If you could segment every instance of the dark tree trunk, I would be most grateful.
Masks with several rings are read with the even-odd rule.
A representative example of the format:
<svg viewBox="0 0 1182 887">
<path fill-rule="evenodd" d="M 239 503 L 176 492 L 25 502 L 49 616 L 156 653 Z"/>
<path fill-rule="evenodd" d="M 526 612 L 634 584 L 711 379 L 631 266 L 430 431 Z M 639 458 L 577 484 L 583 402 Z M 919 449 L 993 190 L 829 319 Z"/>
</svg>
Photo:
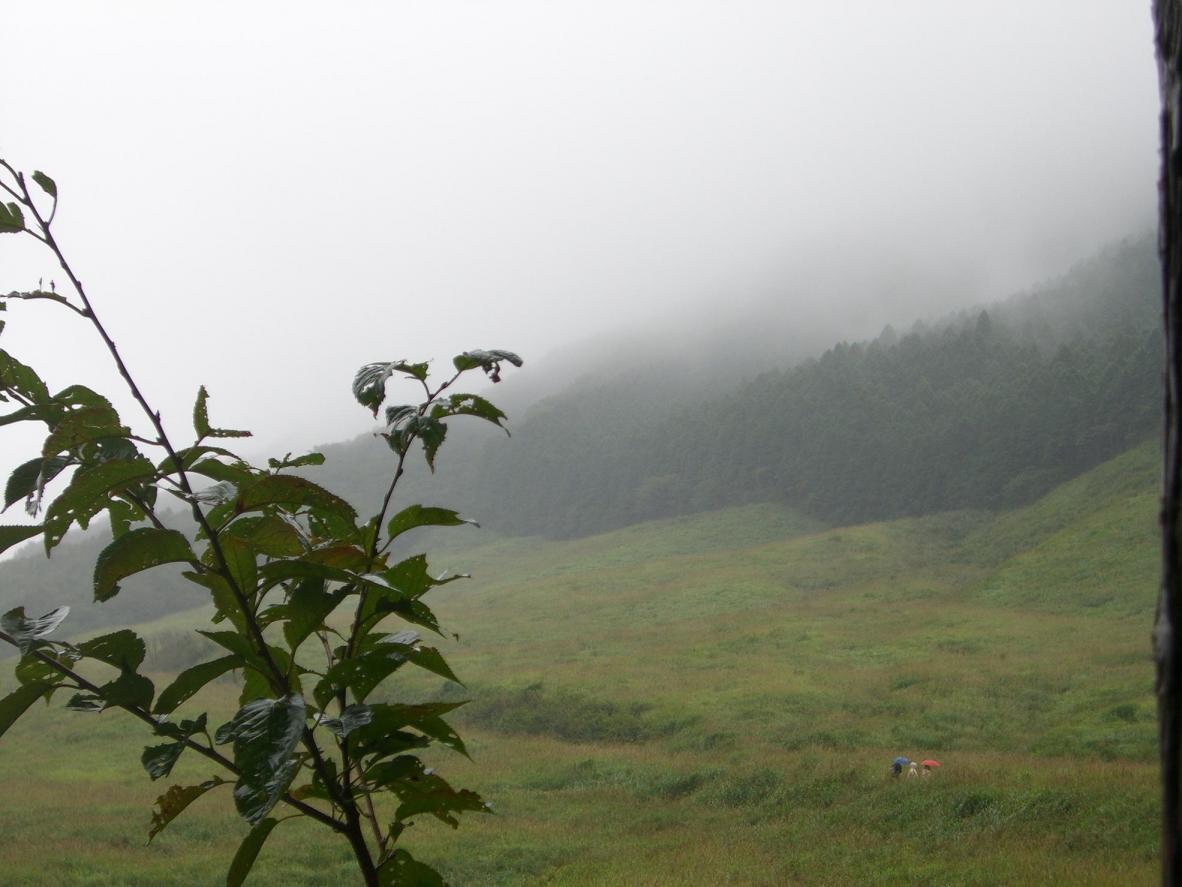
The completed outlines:
<svg viewBox="0 0 1182 887">
<path fill-rule="evenodd" d="M 1182 660 L 1178 646 L 1178 621 L 1182 598 L 1182 532 L 1179 526 L 1182 471 L 1182 459 L 1179 397 L 1182 392 L 1182 149 L 1180 145 L 1182 75 L 1182 0 L 1154 0 L 1156 50 L 1162 102 L 1159 243 L 1162 271 L 1166 343 L 1164 472 L 1162 506 L 1163 557 L 1162 580 L 1153 638 L 1156 663 L 1162 786 L 1162 875 L 1164 885 L 1182 885 L 1182 838 L 1180 817 L 1182 798 Z"/>
</svg>

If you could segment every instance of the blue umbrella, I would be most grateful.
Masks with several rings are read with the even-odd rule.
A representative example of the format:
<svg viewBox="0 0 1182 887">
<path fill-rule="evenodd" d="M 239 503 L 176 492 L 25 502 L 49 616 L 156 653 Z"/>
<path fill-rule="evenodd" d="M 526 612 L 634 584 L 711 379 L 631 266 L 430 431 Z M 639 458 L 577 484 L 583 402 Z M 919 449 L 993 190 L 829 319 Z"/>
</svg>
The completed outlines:
<svg viewBox="0 0 1182 887">
<path fill-rule="evenodd" d="M 911 763 L 910 759 L 904 756 L 901 756 L 894 759 L 893 764 L 902 766 L 906 766 Z"/>
</svg>

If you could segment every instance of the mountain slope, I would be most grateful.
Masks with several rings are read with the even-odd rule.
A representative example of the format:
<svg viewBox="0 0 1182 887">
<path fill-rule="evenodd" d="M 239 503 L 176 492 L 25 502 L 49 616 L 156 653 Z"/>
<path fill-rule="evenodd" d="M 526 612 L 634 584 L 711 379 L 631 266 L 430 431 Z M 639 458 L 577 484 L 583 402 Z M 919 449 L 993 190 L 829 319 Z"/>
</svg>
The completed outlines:
<svg viewBox="0 0 1182 887">
<path fill-rule="evenodd" d="M 432 557 L 434 565 L 471 570 L 477 578 L 435 592 L 444 627 L 461 637 L 444 650 L 468 688 L 401 671 L 386 693 L 388 699 L 472 698 L 456 715 L 475 762 L 440 756 L 440 772 L 492 799 L 501 815 L 469 819 L 458 833 L 423 822 L 405 836 L 413 853 L 439 864 L 456 885 L 554 883 L 965 883 L 1006 885 L 1150 883 L 1155 874 L 1157 796 L 1154 710 L 1148 640 L 1155 594 L 1157 451 L 1151 441 L 1052 491 L 1031 505 L 1001 514 L 958 512 L 843 527 L 823 527 L 778 504 L 762 504 L 652 522 L 593 537 L 555 541 L 463 531 Z M 140 726 L 111 712 L 98 717 L 39 707 L 5 735 L 0 778 L 15 789 L 0 799 L 0 823 L 10 838 L 0 850 L 0 868 L 23 884 L 206 883 L 221 872 L 241 838 L 227 794 L 198 805 L 149 848 L 119 840 L 160 791 L 135 769 Z M 292 822 L 269 839 L 259 884 L 316 884 L 348 862 Z M 945 764 L 929 781 L 891 780 L 886 765 L 899 753 Z M 202 696 L 217 724 L 235 709 L 236 688 L 215 683 Z M 1104 554 L 1089 587 L 1069 568 L 1088 546 Z M 182 758 L 174 775 L 183 785 L 209 777 L 207 762 Z M 148 665 L 165 672 L 183 666 L 158 642 Z M 198 613 L 143 628 L 166 640 Z M 52 849 L 79 847 L 84 871 Z M 117 747 L 129 770 L 114 772 Z M 30 797 L 41 815 L 27 817 Z"/>
</svg>

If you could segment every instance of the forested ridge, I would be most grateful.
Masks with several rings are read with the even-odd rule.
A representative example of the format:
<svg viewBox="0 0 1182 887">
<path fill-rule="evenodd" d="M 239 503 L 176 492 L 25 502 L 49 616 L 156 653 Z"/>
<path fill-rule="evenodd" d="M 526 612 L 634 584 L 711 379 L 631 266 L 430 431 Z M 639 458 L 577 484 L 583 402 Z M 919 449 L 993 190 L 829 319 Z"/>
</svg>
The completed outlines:
<svg viewBox="0 0 1182 887">
<path fill-rule="evenodd" d="M 557 536 L 587 534 L 643 520 L 749 502 L 786 501 L 827 522 L 850 523 L 961 508 L 998 508 L 1023 504 L 1154 433 L 1159 425 L 1161 346 L 1158 330 L 1153 242 L 1148 237 L 1115 246 L 1038 291 L 980 311 L 962 313 L 900 335 L 888 327 L 874 342 L 836 345 L 817 359 L 760 376 L 726 396 L 709 399 L 653 421 L 628 407 L 630 391 L 620 384 L 571 392 L 540 404 L 515 428 L 515 445 L 487 451 L 481 469 L 488 482 L 473 496 L 482 514 L 506 531 Z"/>
<path fill-rule="evenodd" d="M 1160 344 L 1154 242 L 1147 236 L 1111 247 L 1057 280 L 1005 302 L 914 325 L 902 335 L 889 327 L 872 342 L 837 344 L 818 357 L 701 394 L 704 360 L 726 361 L 726 348 L 714 347 L 708 355 L 666 348 L 628 358 L 616 351 L 598 374 L 586 374 L 509 418 L 513 441 L 493 440 L 500 432 L 456 424 L 434 477 L 416 462 L 402 496 L 455 508 L 500 533 L 576 537 L 658 518 L 756 502 L 784 502 L 823 522 L 842 524 L 967 508 L 1004 508 L 1024 504 L 1155 433 L 1160 421 Z M 48 564 L 40 551 L 25 552 L 1 567 L 4 605 L 89 601 L 90 568 L 105 531 L 60 547 Z M 307 475 L 370 511 L 382 491 L 372 478 L 388 475 L 392 457 L 381 438 L 368 434 L 352 441 L 320 447 L 328 461 Z M 133 580 L 117 600 L 73 617 L 80 629 L 94 619 L 105 624 L 158 615 L 202 602 L 185 584 L 163 570 L 154 572 L 150 588 Z M 729 344 L 741 363 L 743 342 Z M 734 367 L 718 367 L 718 375 L 734 377 Z"/>
</svg>

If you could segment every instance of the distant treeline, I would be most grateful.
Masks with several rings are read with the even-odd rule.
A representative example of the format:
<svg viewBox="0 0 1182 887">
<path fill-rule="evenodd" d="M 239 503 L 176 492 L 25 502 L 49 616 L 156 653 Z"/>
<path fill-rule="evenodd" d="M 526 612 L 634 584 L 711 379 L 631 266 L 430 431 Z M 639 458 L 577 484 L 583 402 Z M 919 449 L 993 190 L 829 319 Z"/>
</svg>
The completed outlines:
<svg viewBox="0 0 1182 887">
<path fill-rule="evenodd" d="M 511 441 L 498 432 L 457 424 L 441 452 L 435 477 L 416 462 L 397 501 L 447 505 L 500 532 L 561 537 L 585 535 L 656 518 L 760 501 L 785 501 L 824 521 L 839 524 L 965 508 L 999 508 L 1022 504 L 1157 432 L 1160 422 L 1162 361 L 1156 255 L 1150 236 L 1111 248 L 1036 292 L 899 333 L 888 327 L 874 342 L 836 345 L 820 357 L 740 383 L 701 390 L 701 363 L 724 360 L 725 347 L 714 346 L 707 355 L 690 349 L 668 364 L 654 363 L 653 352 L 630 361 L 614 354 L 600 376 L 587 376 L 510 417 Z M 101 532 L 59 548 L 49 563 L 39 551 L 23 554 L 1 566 L 0 604 L 44 612 L 59 604 L 89 602 L 93 562 L 107 535 Z M 393 462 L 382 439 L 370 435 L 322 448 L 328 462 L 307 476 L 352 500 L 364 514 L 376 510 Z M 128 584 L 114 602 L 81 610 L 70 620 L 75 629 L 149 618 L 201 603 L 205 596 L 167 569 Z"/>
<path fill-rule="evenodd" d="M 899 335 L 889 328 L 873 343 L 838 345 L 816 360 L 761 376 L 732 392 L 653 419 L 644 411 L 645 376 L 596 388 L 584 386 L 540 403 L 514 429 L 514 441 L 484 448 L 461 491 L 447 489 L 447 496 L 506 532 L 552 536 L 584 535 L 648 519 L 754 501 L 785 500 L 828 522 L 855 522 L 962 508 L 996 508 L 1022 504 L 1156 432 L 1159 422 L 1161 349 L 1153 240 L 1144 238 L 1106 251 L 1037 293 Z"/>
</svg>

